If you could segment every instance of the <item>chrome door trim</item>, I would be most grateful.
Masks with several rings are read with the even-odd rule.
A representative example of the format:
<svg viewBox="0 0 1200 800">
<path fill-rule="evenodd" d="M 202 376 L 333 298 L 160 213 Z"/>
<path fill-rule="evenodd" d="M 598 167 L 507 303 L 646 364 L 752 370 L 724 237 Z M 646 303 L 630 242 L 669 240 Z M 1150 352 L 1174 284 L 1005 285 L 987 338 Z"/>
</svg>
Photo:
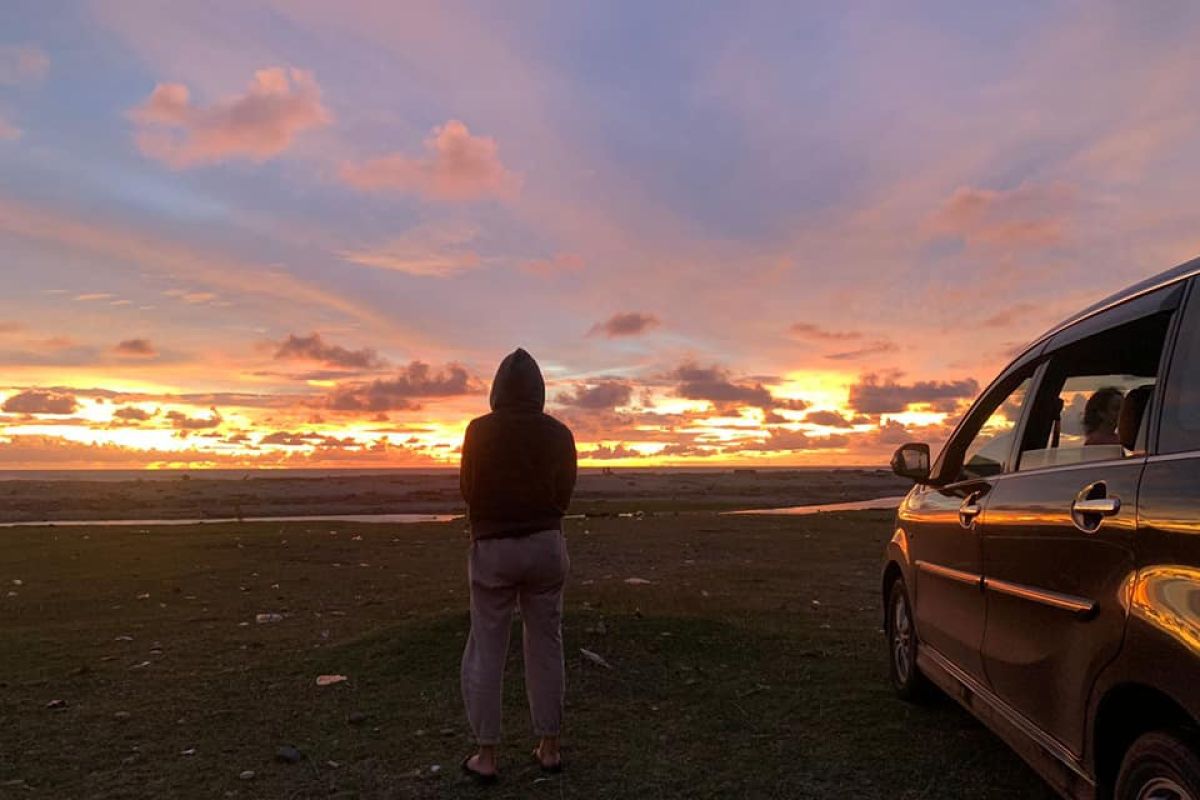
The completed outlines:
<svg viewBox="0 0 1200 800">
<path fill-rule="evenodd" d="M 983 583 L 983 575 L 953 569 L 917 559 L 915 563 L 919 570 L 936 576 L 982 589 Z"/>
<path fill-rule="evenodd" d="M 1200 458 L 1200 450 L 1191 450 L 1180 452 L 1154 455 L 1150 456 L 1146 459 L 1147 463 L 1166 462 L 1180 460 L 1188 460 Z"/>
<path fill-rule="evenodd" d="M 1087 774 L 1081 763 L 1081 756 L 1030 720 L 944 656 L 926 643 L 922 642 L 919 652 L 928 658 L 953 679 L 957 681 L 992 708 L 1002 717 L 1073 772 L 1090 786 L 1095 787 L 1095 780 Z"/>
<path fill-rule="evenodd" d="M 983 583 L 984 589 L 1045 605 L 1083 616 L 1091 615 L 1097 609 L 1097 602 L 1084 598 L 1036 588 L 993 578 L 984 578 Z"/>
</svg>

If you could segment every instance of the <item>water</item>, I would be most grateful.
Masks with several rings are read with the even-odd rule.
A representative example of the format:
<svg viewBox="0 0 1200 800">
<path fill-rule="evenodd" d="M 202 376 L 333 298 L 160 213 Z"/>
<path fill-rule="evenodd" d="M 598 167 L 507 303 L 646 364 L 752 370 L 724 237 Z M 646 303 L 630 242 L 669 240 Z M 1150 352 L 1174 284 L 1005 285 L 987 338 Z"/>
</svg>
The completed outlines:
<svg viewBox="0 0 1200 800">
<path fill-rule="evenodd" d="M 895 510 L 903 500 L 905 496 L 893 496 L 869 500 L 768 509 L 755 509 L 724 512 L 730 514 L 769 515 L 807 515 L 826 512 L 874 510 Z"/>
<path fill-rule="evenodd" d="M 0 528 L 62 526 L 116 527 L 123 526 L 184 526 L 189 525 L 264 522 L 296 522 L 319 521 L 356 522 L 395 524 L 442 523 L 462 519 L 461 515 L 443 514 L 407 514 L 327 515 L 265 517 L 246 517 L 240 520 L 233 518 L 108 520 L 69 520 L 12 522 L 0 523 Z"/>
</svg>

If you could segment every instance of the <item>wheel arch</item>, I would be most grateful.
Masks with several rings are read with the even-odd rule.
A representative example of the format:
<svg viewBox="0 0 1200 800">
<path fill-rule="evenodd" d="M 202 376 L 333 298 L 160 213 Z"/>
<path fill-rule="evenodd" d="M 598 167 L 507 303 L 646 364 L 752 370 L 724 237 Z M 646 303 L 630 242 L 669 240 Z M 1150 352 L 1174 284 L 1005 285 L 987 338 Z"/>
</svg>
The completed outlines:
<svg viewBox="0 0 1200 800">
<path fill-rule="evenodd" d="M 1098 704 L 1092 731 L 1092 746 L 1094 773 L 1096 778 L 1098 800 L 1110 799 L 1125 754 L 1130 746 L 1141 736 L 1154 730 L 1168 730 L 1183 731 L 1193 735 L 1200 726 L 1183 705 L 1161 690 L 1141 683 L 1123 683 L 1109 689 Z"/>
</svg>

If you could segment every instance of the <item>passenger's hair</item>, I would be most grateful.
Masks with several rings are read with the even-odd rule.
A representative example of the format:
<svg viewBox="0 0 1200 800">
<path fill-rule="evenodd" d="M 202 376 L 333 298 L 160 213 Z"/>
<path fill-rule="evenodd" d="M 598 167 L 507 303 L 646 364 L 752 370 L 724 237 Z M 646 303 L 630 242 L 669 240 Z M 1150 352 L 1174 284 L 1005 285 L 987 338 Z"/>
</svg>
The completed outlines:
<svg viewBox="0 0 1200 800">
<path fill-rule="evenodd" d="M 1104 413 L 1114 397 L 1119 399 L 1123 397 L 1121 390 L 1115 387 L 1108 386 L 1099 389 L 1091 395 L 1085 406 L 1083 420 L 1083 426 L 1086 433 L 1092 433 L 1099 429 L 1103 421 Z"/>
</svg>

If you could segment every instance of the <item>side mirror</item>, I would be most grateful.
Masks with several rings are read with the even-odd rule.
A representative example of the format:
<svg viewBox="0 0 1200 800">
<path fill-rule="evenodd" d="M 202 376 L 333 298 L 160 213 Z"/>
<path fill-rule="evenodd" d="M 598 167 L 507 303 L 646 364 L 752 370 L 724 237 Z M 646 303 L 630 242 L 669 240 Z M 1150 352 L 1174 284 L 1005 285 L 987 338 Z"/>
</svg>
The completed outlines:
<svg viewBox="0 0 1200 800">
<path fill-rule="evenodd" d="M 902 446 L 896 450 L 891 460 L 891 468 L 896 475 L 912 480 L 917 483 L 927 483 L 930 477 L 931 460 L 929 445 L 921 443 L 909 443 Z"/>
</svg>

